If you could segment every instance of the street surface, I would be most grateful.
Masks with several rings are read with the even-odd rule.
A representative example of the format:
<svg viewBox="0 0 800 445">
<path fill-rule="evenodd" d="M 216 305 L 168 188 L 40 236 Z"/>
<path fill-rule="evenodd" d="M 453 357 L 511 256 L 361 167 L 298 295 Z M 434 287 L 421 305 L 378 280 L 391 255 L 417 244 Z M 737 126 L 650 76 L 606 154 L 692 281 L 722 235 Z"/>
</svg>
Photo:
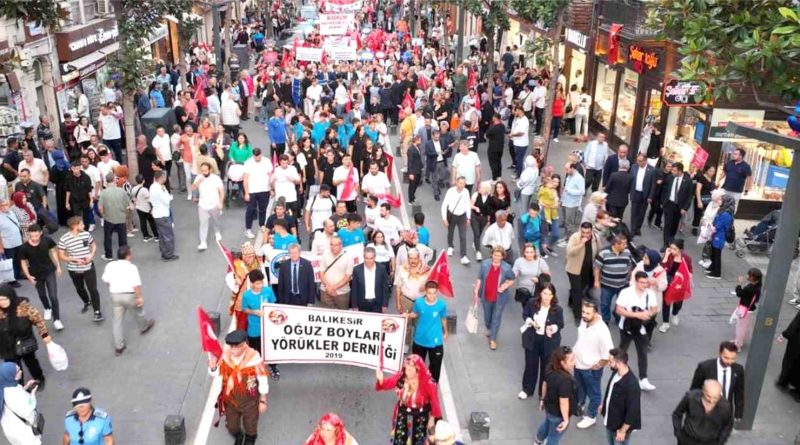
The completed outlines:
<svg viewBox="0 0 800 445">
<path fill-rule="evenodd" d="M 230 293 L 224 286 L 225 261 L 211 242 L 208 252 L 197 253 L 197 212 L 183 194 L 176 195 L 173 205 L 179 262 L 162 263 L 156 243 L 143 244 L 140 234 L 129 239 L 144 282 L 145 306 L 158 323 L 144 338 L 137 335 L 133 318 L 128 316 L 126 334 L 127 351 L 120 357 L 114 357 L 107 286 L 100 285 L 106 320 L 97 326 L 88 314 L 80 314 L 81 304 L 67 276 L 58 279 L 65 330 L 53 334 L 55 341 L 65 347 L 71 363 L 67 371 L 56 373 L 49 364 L 43 346 L 38 353 L 47 377 L 47 390 L 39 396 L 39 406 L 48 421 L 43 443 L 60 444 L 64 415 L 71 407 L 69 401 L 72 391 L 82 385 L 92 389 L 95 404 L 112 414 L 116 442 L 128 445 L 163 445 L 163 421 L 169 413 L 186 416 L 187 444 L 194 442 L 209 393 L 211 378 L 207 375 L 206 355 L 200 352 L 195 306 L 221 312 L 223 333 L 228 328 L 227 305 Z M 470 248 L 471 265 L 462 267 L 454 256 L 449 264 L 457 297 L 447 302 L 450 312 L 458 314 L 458 331 L 445 345 L 445 365 L 465 443 L 473 443 L 465 432 L 471 411 L 486 411 L 491 419 L 490 440 L 478 443 L 497 445 L 530 445 L 543 413 L 537 411 L 535 397 L 521 402 L 516 396 L 522 383 L 523 357 L 518 328 L 522 320 L 517 302 L 507 304 L 496 351 L 490 351 L 483 334 L 469 335 L 463 325 L 477 268 Z M 723 280 L 711 281 L 696 273 L 694 295 L 681 312 L 681 324 L 665 334 L 655 333 L 650 359 L 650 380 L 658 389 L 642 395 L 643 431 L 634 434 L 633 443 L 674 444 L 670 414 L 688 386 L 697 361 L 716 356 L 718 343 L 731 337 L 734 331 L 727 321 L 737 302 L 730 294 L 737 277 L 754 264 L 766 272 L 766 257 L 738 259 L 727 248 L 723 254 Z M 342 416 L 349 430 L 362 445 L 387 444 L 394 401 L 393 393 L 375 393 L 372 370 L 344 366 L 282 365 L 280 382 L 270 381 L 269 411 L 261 418 L 258 444 L 296 445 L 303 442 L 322 413 L 333 411 Z M 728 443 L 772 445 L 791 444 L 798 431 L 800 405 L 773 387 L 785 346 L 775 346 L 773 351 L 753 432 L 734 432 Z M 417 193 L 431 233 L 432 247 L 440 251 L 446 247 L 446 231 L 440 221 L 439 203 L 434 201 L 430 186 L 424 184 Z M 243 240 L 244 207 L 237 201 L 223 214 L 223 240 L 228 247 L 237 249 Z M 574 418 L 561 444 L 604 444 L 602 422 L 586 431 L 576 430 Z M 548 257 L 560 298 L 565 301 L 569 288 L 563 264 L 563 249 L 558 249 L 559 257 Z M 560 171 L 570 150 L 579 147 L 566 139 L 553 146 L 548 162 Z M 255 147 L 269 147 L 262 126 L 249 120 L 243 126 Z M 223 426 L 208 431 L 208 444 L 221 445 L 231 442 Z M 639 242 L 658 248 L 662 234 L 646 227 Z M 573 345 L 577 333 L 568 314 L 562 344 Z M 783 329 L 794 315 L 794 309 L 784 305 L 778 328 Z M 19 292 L 41 307 L 32 286 L 26 282 Z M 688 253 L 697 261 L 701 256 L 693 237 L 687 236 Z M 98 253 L 96 261 L 99 277 L 105 265 Z M 102 228 L 92 233 L 102 245 Z M 636 371 L 635 352 L 631 347 L 632 370 Z M 490 176 L 484 161 L 483 177 Z M 614 327 L 611 332 L 617 343 L 618 333 Z M 485 144 L 479 150 L 485 162 Z M 748 347 L 738 360 L 744 363 Z"/>
</svg>

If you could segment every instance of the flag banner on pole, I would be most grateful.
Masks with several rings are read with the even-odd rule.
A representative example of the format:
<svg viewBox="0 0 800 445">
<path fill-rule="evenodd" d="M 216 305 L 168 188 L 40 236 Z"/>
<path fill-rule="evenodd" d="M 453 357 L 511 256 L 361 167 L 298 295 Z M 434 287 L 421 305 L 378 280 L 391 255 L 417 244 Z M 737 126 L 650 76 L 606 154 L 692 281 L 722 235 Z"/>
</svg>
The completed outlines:
<svg viewBox="0 0 800 445">
<path fill-rule="evenodd" d="M 217 239 L 217 244 L 221 252 L 225 258 L 227 264 L 227 268 L 226 273 L 231 273 L 234 269 L 234 264 L 233 256 L 230 250 L 225 247 L 222 243 L 221 239 Z"/>
<path fill-rule="evenodd" d="M 198 321 L 200 330 L 201 346 L 203 351 L 208 353 L 215 357 L 218 361 L 222 354 L 222 349 L 215 333 L 213 325 L 208 315 L 201 306 L 197 306 L 197 311 Z"/>
<path fill-rule="evenodd" d="M 356 183 L 354 167 L 351 165 L 346 178 L 343 186 L 341 195 L 339 197 L 340 200 L 348 201 L 349 199 L 355 195 L 356 189 Z"/>
<path fill-rule="evenodd" d="M 428 277 L 428 281 L 436 281 L 439 287 L 438 289 L 441 294 L 447 297 L 454 298 L 454 291 L 450 275 L 449 267 L 447 261 L 447 257 L 444 251 L 442 251 L 434 264 Z"/>
<path fill-rule="evenodd" d="M 402 316 L 389 314 L 336 310 L 313 307 L 272 304 L 264 304 L 262 320 L 262 355 L 269 364 L 290 363 L 333 363 L 384 370 L 393 373 L 401 370 L 407 320 Z"/>
</svg>

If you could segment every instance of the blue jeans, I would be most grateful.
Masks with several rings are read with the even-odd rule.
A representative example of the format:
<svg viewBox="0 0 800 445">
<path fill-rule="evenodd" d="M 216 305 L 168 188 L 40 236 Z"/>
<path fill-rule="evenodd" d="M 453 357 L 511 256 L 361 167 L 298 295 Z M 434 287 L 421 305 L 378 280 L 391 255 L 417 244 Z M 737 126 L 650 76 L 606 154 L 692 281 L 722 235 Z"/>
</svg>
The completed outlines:
<svg viewBox="0 0 800 445">
<path fill-rule="evenodd" d="M 508 292 L 498 295 L 496 302 L 490 302 L 484 299 L 483 301 L 484 319 L 486 329 L 490 331 L 490 340 L 495 341 L 499 331 L 501 323 L 503 310 L 508 300 Z"/>
<path fill-rule="evenodd" d="M 590 398 L 587 413 L 588 417 L 596 417 L 602 399 L 601 390 L 601 384 L 603 368 L 596 370 L 585 370 L 575 369 L 574 375 L 578 388 L 578 397 L 577 402 L 579 406 L 583 406 L 586 398 Z"/>
<path fill-rule="evenodd" d="M 601 314 L 603 321 L 608 325 L 610 322 L 612 313 L 611 309 L 611 305 L 614 298 L 618 296 L 622 289 L 622 288 L 617 289 L 604 286 L 601 286 L 601 300 L 600 304 Z"/>
<path fill-rule="evenodd" d="M 524 168 L 524 160 L 527 153 L 528 147 L 526 146 L 516 146 L 515 144 L 514 149 L 515 166 L 516 170 L 515 171 L 518 178 L 521 174 L 521 173 Z"/>
<path fill-rule="evenodd" d="M 540 425 L 536 434 L 536 439 L 540 442 L 546 442 L 547 445 L 558 445 L 561 437 L 566 431 L 560 432 L 557 431 L 557 427 L 563 420 L 561 416 L 556 416 L 546 413 L 546 417 Z"/>
<path fill-rule="evenodd" d="M 606 429 L 607 435 L 606 434 L 607 440 L 609 445 L 630 445 L 630 439 L 631 435 L 630 432 L 627 434 L 625 440 L 621 442 L 615 440 L 616 432 L 609 429 Z"/>
<path fill-rule="evenodd" d="M 560 237 L 560 233 L 559 220 L 554 218 L 549 225 L 550 235 L 549 246 L 553 246 L 559 241 Z"/>
</svg>

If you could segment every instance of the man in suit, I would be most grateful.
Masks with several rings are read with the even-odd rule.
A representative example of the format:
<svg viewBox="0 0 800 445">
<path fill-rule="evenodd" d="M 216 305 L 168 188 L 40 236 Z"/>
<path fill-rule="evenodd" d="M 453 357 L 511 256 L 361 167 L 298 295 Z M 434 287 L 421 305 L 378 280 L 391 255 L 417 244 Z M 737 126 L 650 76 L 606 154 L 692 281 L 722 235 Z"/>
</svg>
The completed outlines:
<svg viewBox="0 0 800 445">
<path fill-rule="evenodd" d="M 654 168 L 647 163 L 647 157 L 643 154 L 639 154 L 636 159 L 636 163 L 633 167 L 630 175 L 632 183 L 630 189 L 630 201 L 632 209 L 631 214 L 631 223 L 630 229 L 634 236 L 641 236 L 641 227 L 643 223 L 648 206 L 652 201 L 655 190 L 655 180 L 656 172 Z"/>
<path fill-rule="evenodd" d="M 427 175 L 432 178 L 432 183 L 435 201 L 440 201 L 442 187 L 446 189 L 449 176 L 449 171 L 447 161 L 452 155 L 452 148 L 444 143 L 440 135 L 440 131 L 434 130 L 432 133 L 432 139 L 427 142 L 424 147 L 425 156 L 426 156 Z"/>
<path fill-rule="evenodd" d="M 665 161 L 661 168 L 655 167 L 654 189 L 651 197 L 652 199 L 649 213 L 647 218 L 649 227 L 654 226 L 660 230 L 663 230 L 662 223 L 663 210 L 662 203 L 662 192 L 663 192 L 666 180 L 670 176 L 673 166 L 673 161 Z"/>
<path fill-rule="evenodd" d="M 602 180 L 603 187 L 606 188 L 611 175 L 619 170 L 619 164 L 621 160 L 628 160 L 629 149 L 627 145 L 623 144 L 619 146 L 617 153 L 612 155 L 607 158 L 603 167 Z"/>
<path fill-rule="evenodd" d="M 386 312 L 389 299 L 389 278 L 385 268 L 377 265 L 375 260 L 376 254 L 374 247 L 367 247 L 364 251 L 364 262 L 354 267 L 351 285 L 351 307 L 359 311 L 377 313 Z"/>
<path fill-rule="evenodd" d="M 301 306 L 310 306 L 314 305 L 314 297 L 317 293 L 313 267 L 308 260 L 300 256 L 301 250 L 299 244 L 293 244 L 289 246 L 289 259 L 284 261 L 280 264 L 278 276 L 279 281 L 276 299 L 278 304 L 285 304 Z"/>
<path fill-rule="evenodd" d="M 420 147 L 421 140 L 419 135 L 414 136 L 412 145 L 408 148 L 407 155 L 408 192 L 408 197 L 409 203 L 414 204 L 416 191 L 422 180 L 423 168 L 423 162 Z"/>
<path fill-rule="evenodd" d="M 731 403 L 735 420 L 740 420 L 743 415 L 745 387 L 744 367 L 736 362 L 737 356 L 737 347 L 732 341 L 724 341 L 719 345 L 719 357 L 699 362 L 692 379 L 690 390 L 702 389 L 705 380 L 717 380 L 722 386 L 722 396 Z"/>
<path fill-rule="evenodd" d="M 605 416 L 606 435 L 608 443 L 629 444 L 632 432 L 641 428 L 641 405 L 640 401 L 641 393 L 639 382 L 628 366 L 628 355 L 623 349 L 615 348 L 609 351 L 609 358 L 608 365 L 612 372 L 611 376 L 608 381 L 600 412 L 600 414 Z"/>
<path fill-rule="evenodd" d="M 683 163 L 677 162 L 673 166 L 671 175 L 665 178 L 661 196 L 664 220 L 663 233 L 663 246 L 665 249 L 674 238 L 678 230 L 682 216 L 687 212 L 692 201 L 692 195 L 694 187 L 690 176 L 684 172 Z"/>
<path fill-rule="evenodd" d="M 606 182 L 605 191 L 607 194 L 607 200 L 606 205 L 607 209 L 612 216 L 616 218 L 622 218 L 629 201 L 629 197 L 632 185 L 631 174 L 629 173 L 630 163 L 627 159 L 620 159 L 617 165 L 618 171 L 611 174 Z"/>
</svg>

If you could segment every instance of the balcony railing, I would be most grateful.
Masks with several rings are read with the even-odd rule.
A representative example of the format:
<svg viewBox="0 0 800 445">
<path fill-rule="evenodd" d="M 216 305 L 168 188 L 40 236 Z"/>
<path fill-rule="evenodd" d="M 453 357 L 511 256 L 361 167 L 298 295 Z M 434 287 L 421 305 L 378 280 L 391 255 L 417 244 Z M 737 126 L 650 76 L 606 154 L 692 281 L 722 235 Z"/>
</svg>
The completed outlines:
<svg viewBox="0 0 800 445">
<path fill-rule="evenodd" d="M 646 25 L 647 13 L 647 9 L 646 2 L 641 0 L 604 0 L 601 5 L 601 13 L 605 24 L 612 23 L 623 24 L 624 26 L 622 33 L 631 37 L 644 37 L 656 35 L 657 30 L 650 28 Z"/>
</svg>

